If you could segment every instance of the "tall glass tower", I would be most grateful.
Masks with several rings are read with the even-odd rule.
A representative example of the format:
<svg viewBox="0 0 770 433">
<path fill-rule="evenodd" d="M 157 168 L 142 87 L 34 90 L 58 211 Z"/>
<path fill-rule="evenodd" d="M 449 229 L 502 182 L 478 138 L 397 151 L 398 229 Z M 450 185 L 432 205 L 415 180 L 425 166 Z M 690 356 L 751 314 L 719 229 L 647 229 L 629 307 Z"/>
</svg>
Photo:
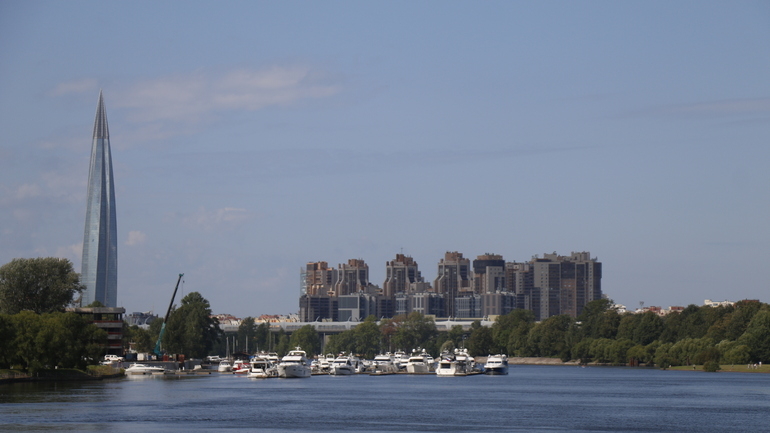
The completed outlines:
<svg viewBox="0 0 770 433">
<path fill-rule="evenodd" d="M 117 307 L 117 234 L 115 198 L 112 163 L 107 120 L 102 92 L 100 90 L 96 114 L 93 137 L 88 185 L 87 206 L 84 235 L 81 280 L 86 287 L 81 298 L 81 306 L 86 306 L 97 300 L 106 307 Z"/>
</svg>

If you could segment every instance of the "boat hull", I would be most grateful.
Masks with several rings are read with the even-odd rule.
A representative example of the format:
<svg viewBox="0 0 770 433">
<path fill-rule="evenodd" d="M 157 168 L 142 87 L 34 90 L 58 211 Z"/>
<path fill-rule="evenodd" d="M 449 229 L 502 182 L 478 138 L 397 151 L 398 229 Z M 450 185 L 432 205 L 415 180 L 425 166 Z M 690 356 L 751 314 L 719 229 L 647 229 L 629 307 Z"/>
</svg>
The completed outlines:
<svg viewBox="0 0 770 433">
<path fill-rule="evenodd" d="M 303 378 L 311 376 L 311 371 L 310 367 L 302 365 L 294 364 L 289 365 L 279 365 L 279 376 L 283 378 Z"/>
</svg>

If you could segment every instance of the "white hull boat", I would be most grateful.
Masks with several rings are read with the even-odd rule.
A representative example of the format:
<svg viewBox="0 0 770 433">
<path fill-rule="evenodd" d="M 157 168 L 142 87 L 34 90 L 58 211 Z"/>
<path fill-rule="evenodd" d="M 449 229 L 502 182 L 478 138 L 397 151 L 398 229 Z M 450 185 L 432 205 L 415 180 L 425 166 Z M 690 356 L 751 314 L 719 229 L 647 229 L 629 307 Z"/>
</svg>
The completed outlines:
<svg viewBox="0 0 770 433">
<path fill-rule="evenodd" d="M 125 370 L 126 374 L 138 375 L 157 374 L 161 374 L 165 373 L 166 369 L 162 367 L 158 366 L 154 366 L 145 364 L 133 363 Z"/>
<path fill-rule="evenodd" d="M 484 370 L 485 374 L 492 375 L 508 375 L 508 363 L 507 356 L 503 354 L 499 354 L 497 355 L 488 355 L 487 361 L 484 365 Z"/>
<path fill-rule="evenodd" d="M 290 351 L 287 355 L 282 358 L 281 362 L 278 366 L 278 371 L 279 377 L 286 378 L 303 378 L 311 376 L 311 369 L 305 352 L 298 347 L 294 350 Z"/>
</svg>

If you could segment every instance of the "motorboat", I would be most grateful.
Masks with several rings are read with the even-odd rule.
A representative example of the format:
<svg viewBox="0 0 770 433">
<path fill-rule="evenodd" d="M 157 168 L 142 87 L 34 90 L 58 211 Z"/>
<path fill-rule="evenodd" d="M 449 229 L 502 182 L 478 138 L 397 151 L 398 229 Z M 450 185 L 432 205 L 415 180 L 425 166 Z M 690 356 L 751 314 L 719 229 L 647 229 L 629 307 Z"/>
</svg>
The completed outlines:
<svg viewBox="0 0 770 433">
<path fill-rule="evenodd" d="M 421 374 L 430 372 L 430 366 L 427 359 L 428 355 L 426 351 L 422 350 L 421 352 L 413 351 L 412 355 L 408 359 L 406 365 L 406 369 L 407 373 L 414 374 Z"/>
<path fill-rule="evenodd" d="M 496 355 L 489 355 L 485 364 L 484 365 L 484 370 L 485 374 L 494 375 L 508 375 L 508 360 L 506 354 L 498 354 Z"/>
<path fill-rule="evenodd" d="M 232 370 L 232 364 L 227 360 L 221 360 L 217 369 L 218 372 L 231 372 Z"/>
<path fill-rule="evenodd" d="M 248 377 L 253 378 L 262 378 L 277 377 L 278 373 L 276 367 L 266 358 L 260 357 L 258 356 L 251 359 L 249 364 L 249 368 Z"/>
<path fill-rule="evenodd" d="M 474 366 L 475 362 L 465 349 L 455 349 L 453 353 L 443 353 L 436 369 L 436 376 L 465 376 L 474 371 Z"/>
<path fill-rule="evenodd" d="M 388 353 L 376 355 L 373 361 L 371 366 L 372 370 L 376 373 L 395 373 L 399 369 L 395 366 L 394 357 L 390 352 L 386 352 Z"/>
<path fill-rule="evenodd" d="M 318 363 L 320 373 L 329 373 L 332 365 L 335 359 L 334 355 L 330 354 L 328 354 L 323 357 L 321 357 Z"/>
<path fill-rule="evenodd" d="M 303 378 L 311 376 L 311 369 L 308 360 L 306 356 L 306 352 L 297 347 L 295 350 L 290 351 L 287 355 L 283 357 L 278 365 L 278 369 L 279 377 L 286 378 Z"/>
<path fill-rule="evenodd" d="M 409 357 L 405 352 L 401 350 L 397 350 L 394 355 L 394 363 L 398 370 L 405 370 Z"/>
<path fill-rule="evenodd" d="M 358 371 L 359 361 L 357 357 L 349 355 L 340 354 L 333 362 L 329 370 L 329 374 L 334 375 L 350 375 L 354 374 Z"/>
<path fill-rule="evenodd" d="M 124 371 L 128 374 L 135 374 L 139 375 L 152 374 L 161 374 L 165 373 L 166 369 L 160 366 L 149 365 L 147 364 L 133 363 Z"/>
<path fill-rule="evenodd" d="M 242 360 L 235 360 L 232 366 L 231 371 L 236 374 L 246 374 L 250 372 L 250 366 L 249 362 Z"/>
</svg>

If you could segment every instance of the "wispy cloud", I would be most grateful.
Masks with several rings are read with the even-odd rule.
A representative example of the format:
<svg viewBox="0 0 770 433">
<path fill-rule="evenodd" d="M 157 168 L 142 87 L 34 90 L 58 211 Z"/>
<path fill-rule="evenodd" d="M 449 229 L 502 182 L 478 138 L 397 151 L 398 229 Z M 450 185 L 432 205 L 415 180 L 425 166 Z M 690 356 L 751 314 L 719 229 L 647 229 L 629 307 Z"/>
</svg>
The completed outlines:
<svg viewBox="0 0 770 433">
<path fill-rule="evenodd" d="M 652 107 L 627 113 L 624 117 L 655 116 L 707 117 L 766 116 L 770 113 L 770 98 L 745 98 L 741 99 L 731 99 L 684 104 L 677 104 Z"/>
<path fill-rule="evenodd" d="M 129 231 L 127 240 L 125 245 L 132 246 L 143 244 L 146 240 L 146 234 L 140 231 Z"/>
<path fill-rule="evenodd" d="M 251 219 L 253 214 L 244 209 L 230 207 L 213 210 L 209 210 L 201 206 L 195 213 L 183 217 L 182 222 L 187 227 L 208 230 L 218 227 L 234 227 Z"/>
<path fill-rule="evenodd" d="M 51 92 L 53 96 L 61 96 L 73 94 L 92 93 L 97 89 L 98 83 L 96 79 L 90 78 L 86 78 L 84 79 L 70 81 L 58 84 L 52 92 Z"/>
<path fill-rule="evenodd" d="M 171 121 L 187 123 L 193 123 L 208 119 L 211 116 L 234 110 L 256 111 L 271 106 L 288 106 L 303 100 L 333 96 L 341 91 L 341 86 L 327 79 L 326 75 L 307 67 L 285 67 L 276 66 L 259 70 L 241 69 L 219 74 L 212 74 L 199 71 L 191 74 L 166 77 L 145 81 L 134 85 L 115 99 L 117 106 L 131 110 L 130 119 L 138 123 L 161 121 Z"/>
</svg>

